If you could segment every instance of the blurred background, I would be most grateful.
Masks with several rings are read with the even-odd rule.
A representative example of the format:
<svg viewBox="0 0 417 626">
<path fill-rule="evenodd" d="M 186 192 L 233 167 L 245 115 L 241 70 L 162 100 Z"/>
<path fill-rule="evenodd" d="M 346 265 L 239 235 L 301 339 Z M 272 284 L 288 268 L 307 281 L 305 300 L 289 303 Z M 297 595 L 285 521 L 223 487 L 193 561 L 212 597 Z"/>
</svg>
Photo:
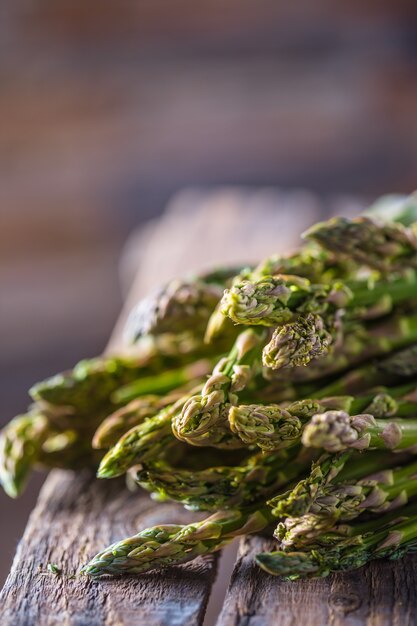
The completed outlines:
<svg viewBox="0 0 417 626">
<path fill-rule="evenodd" d="M 323 215 L 334 194 L 345 193 L 368 199 L 387 192 L 411 192 L 417 185 L 417 4 L 411 0 L 353 2 L 324 0 L 289 3 L 253 0 L 175 1 L 150 0 L 85 2 L 81 0 L 26 0 L 2 4 L 0 24 L 0 424 L 27 407 L 27 389 L 33 382 L 102 351 L 116 319 L 133 273 L 135 253 L 133 244 L 120 279 L 120 259 L 124 244 L 130 234 L 161 214 L 173 194 L 188 187 L 208 190 L 220 185 L 310 189 L 323 199 Z M 0 494 L 0 581 L 6 573 L 43 477 L 38 476 L 17 503 Z"/>
</svg>

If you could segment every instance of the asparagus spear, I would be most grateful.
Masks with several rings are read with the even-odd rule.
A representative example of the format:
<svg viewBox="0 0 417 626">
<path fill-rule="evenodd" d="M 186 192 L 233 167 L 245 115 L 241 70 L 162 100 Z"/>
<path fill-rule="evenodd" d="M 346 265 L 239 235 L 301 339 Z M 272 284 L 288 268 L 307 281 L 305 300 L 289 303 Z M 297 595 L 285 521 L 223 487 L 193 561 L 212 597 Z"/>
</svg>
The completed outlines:
<svg viewBox="0 0 417 626">
<path fill-rule="evenodd" d="M 237 510 L 221 511 L 200 522 L 183 526 L 175 525 L 168 525 L 158 526 L 144 530 L 138 534 L 115 543 L 96 555 L 89 563 L 82 568 L 81 573 L 97 578 L 107 575 L 120 575 L 126 573 L 141 573 L 151 570 L 187 562 L 201 555 L 219 550 L 230 542 L 234 537 L 244 534 L 257 532 L 265 528 L 272 519 L 268 508 L 256 510 Z"/>
<path fill-rule="evenodd" d="M 173 280 L 165 286 L 141 301 L 132 311 L 128 319 L 125 331 L 126 339 L 133 343 L 143 336 L 152 335 L 159 335 L 165 333 L 180 333 L 191 330 L 195 334 L 201 333 L 205 328 L 212 311 L 221 297 L 224 285 L 195 278 L 187 280 Z"/>
<path fill-rule="evenodd" d="M 299 447 L 291 450 L 268 455 L 257 453 L 237 466 L 214 466 L 199 470 L 190 470 L 173 467 L 164 460 L 147 462 L 138 468 L 134 467 L 130 471 L 131 477 L 142 487 L 156 494 L 158 498 L 168 498 L 182 502 L 188 508 L 199 510 L 215 510 L 247 506 L 264 499 L 308 470 L 312 460 L 311 453 Z"/>
<path fill-rule="evenodd" d="M 174 403 L 163 409 L 157 414 L 126 432 L 119 440 L 107 453 L 102 460 L 97 473 L 98 478 L 112 478 L 123 474 L 131 467 L 150 459 L 156 459 L 170 447 L 176 440 L 172 435 L 171 419 L 181 408 L 191 395 L 186 393 Z M 194 391 L 201 388 L 197 387 Z"/>
<path fill-rule="evenodd" d="M 354 529 L 344 541 L 339 539 L 333 547 L 317 548 L 307 552 L 292 552 L 278 551 L 256 555 L 255 560 L 260 567 L 269 573 L 275 575 L 285 576 L 292 580 L 315 577 L 326 576 L 332 572 L 356 569 L 375 559 L 383 558 L 396 559 L 401 557 L 417 548 L 417 524 L 416 519 L 417 509 L 415 503 L 397 512 L 397 521 L 393 521 L 392 513 L 366 524 L 364 533 L 360 525 L 355 533 Z"/>
<path fill-rule="evenodd" d="M 24 415 L 16 416 L 0 433 L 0 483 L 7 494 L 11 497 L 15 498 L 22 492 L 31 469 L 40 456 L 42 445 L 50 433 L 48 421 L 44 415 L 35 411 Z"/>
<path fill-rule="evenodd" d="M 295 316 L 301 314 L 314 313 L 318 315 L 323 315 L 336 309 L 346 306 L 353 296 L 351 292 L 345 288 L 342 283 L 336 283 L 332 285 L 320 284 L 314 284 L 304 278 L 294 275 L 279 275 L 275 276 L 265 276 L 252 280 L 244 279 L 225 291 L 221 303 L 221 312 L 237 324 L 271 326 L 281 325 L 294 320 Z"/>
<path fill-rule="evenodd" d="M 32 398 L 36 401 L 49 404 L 68 407 L 72 414 L 88 416 L 104 409 L 108 412 L 112 405 L 111 396 L 118 388 L 137 379 L 145 371 L 149 371 L 150 366 L 137 359 L 111 356 L 81 361 L 73 369 L 36 384 L 30 391 Z M 153 372 L 157 373 L 157 368 L 153 368 Z"/>
<path fill-rule="evenodd" d="M 385 449 L 394 450 L 411 448 L 417 444 L 417 419 L 410 419 L 392 418 L 388 420 L 375 419 L 371 414 L 350 415 L 344 411 L 327 411 L 327 412 L 315 415 L 304 429 L 302 436 L 302 443 L 308 447 L 323 448 L 330 452 L 335 452 L 350 448 L 359 450 L 372 449 Z"/>
<path fill-rule="evenodd" d="M 237 402 L 237 392 L 241 391 L 248 383 L 259 365 L 262 346 L 266 333 L 264 329 L 246 329 L 237 339 L 228 356 L 219 361 L 200 393 L 189 398 L 180 412 L 173 416 L 172 425 L 175 436 L 193 445 L 202 446 L 212 445 L 226 448 L 241 447 L 242 443 L 238 438 L 231 435 L 227 420 L 227 416 L 231 405 Z"/>
<path fill-rule="evenodd" d="M 298 251 L 287 256 L 273 255 L 263 260 L 254 268 L 244 268 L 234 279 L 232 285 L 238 284 L 243 280 L 255 280 L 265 276 L 276 275 L 294 275 L 315 282 L 331 283 L 336 280 L 344 279 L 352 274 L 357 269 L 352 262 L 346 259 L 341 259 L 312 242 L 307 242 Z M 206 330 L 205 341 L 209 343 L 230 328 L 230 320 L 222 312 L 222 301 L 220 301 L 210 317 Z"/>
<path fill-rule="evenodd" d="M 231 431 L 237 434 L 240 439 L 246 444 L 259 446 L 262 450 L 269 451 L 287 448 L 295 445 L 300 442 L 304 424 L 300 418 L 279 405 L 238 405 L 230 409 L 228 417 Z"/>
<path fill-rule="evenodd" d="M 79 429 L 72 429 L 60 424 L 61 416 L 55 416 L 53 421 L 50 413 L 44 411 L 35 403 L 27 414 L 18 416 L 5 426 L 0 433 L 0 483 L 10 497 L 17 497 L 23 492 L 33 466 L 52 467 L 59 467 L 69 469 L 75 469 L 83 467 L 97 467 L 100 456 L 91 449 L 91 431 Z"/>
<path fill-rule="evenodd" d="M 274 534 L 280 541 L 281 547 L 288 549 L 288 547 L 302 547 L 314 541 L 325 531 L 331 530 L 339 523 L 353 520 L 365 512 L 376 513 L 388 512 L 404 505 L 411 499 L 417 495 L 417 464 L 415 461 L 402 466 L 378 471 L 359 480 L 344 481 L 322 485 L 311 499 L 307 513 L 299 517 L 286 517 L 278 525 Z"/>
<path fill-rule="evenodd" d="M 413 345 L 407 349 L 399 352 L 390 356 L 381 363 L 379 365 L 380 372 L 385 374 L 405 377 L 414 376 L 417 370 L 417 345 Z"/>
<path fill-rule="evenodd" d="M 263 350 L 264 364 L 268 366 L 263 371 L 264 377 L 269 380 L 277 379 L 298 382 L 312 381 L 317 379 L 336 374 L 363 362 L 376 357 L 380 357 L 393 351 L 413 343 L 417 340 L 417 315 L 413 314 L 407 315 L 396 314 L 380 321 L 348 323 L 343 330 L 344 338 L 335 324 L 332 336 L 333 342 L 328 342 L 331 348 L 330 353 L 312 361 L 308 352 L 308 342 L 307 340 L 305 365 L 309 363 L 309 367 L 299 366 L 295 362 L 291 365 L 287 362 L 286 369 L 282 369 L 283 364 L 279 352 L 275 353 L 274 338 L 275 332 L 269 344 Z M 297 340 L 289 341 L 289 345 L 284 347 L 287 353 L 293 352 L 297 357 L 297 351 L 302 353 L 304 341 L 300 334 Z M 268 361 L 264 358 L 268 351 Z"/>
<path fill-rule="evenodd" d="M 335 280 L 345 279 L 358 269 L 346 257 L 342 260 L 336 255 L 321 248 L 313 242 L 307 242 L 296 252 L 287 256 L 273 255 L 263 260 L 254 269 L 244 268 L 234 279 L 232 285 L 238 284 L 242 281 L 255 280 L 265 276 L 288 275 L 294 275 L 315 282 L 331 283 Z M 230 327 L 230 320 L 222 312 L 222 301 L 220 301 L 213 312 L 208 322 L 205 339 L 208 344 Z"/>
<path fill-rule="evenodd" d="M 338 254 L 345 255 L 359 264 L 374 267 L 384 273 L 411 267 L 417 267 L 417 233 L 412 229 L 395 222 L 384 222 L 375 217 L 360 216 L 352 219 L 336 217 L 324 222 L 316 224 L 304 233 L 304 237 L 315 241 L 324 248 Z"/>
<path fill-rule="evenodd" d="M 104 448 L 109 448 L 116 444 L 119 439 L 130 429 L 144 422 L 147 418 L 152 417 L 165 407 L 171 404 L 178 398 L 177 394 L 173 393 L 166 396 L 149 395 L 145 395 L 133 400 L 110 415 L 100 424 L 94 435 L 92 443 L 93 447 L 97 449 Z"/>
<path fill-rule="evenodd" d="M 288 275 L 267 276 L 254 280 L 242 280 L 225 291 L 222 299 L 221 312 L 236 324 L 272 326 L 282 325 L 309 313 L 314 313 L 325 318 L 333 315 L 340 309 L 346 309 L 350 316 L 356 318 L 369 317 L 374 307 L 374 315 L 378 316 L 390 312 L 395 305 L 417 296 L 417 272 L 411 269 L 400 274 L 393 273 L 380 280 L 369 279 L 333 282 L 332 284 L 314 283 L 300 277 Z"/>
<path fill-rule="evenodd" d="M 164 393 L 188 381 L 190 377 L 198 376 L 207 372 L 210 365 L 205 359 L 201 359 L 201 351 L 180 353 L 175 347 L 174 353 L 170 352 L 171 347 L 147 342 L 141 354 L 136 357 L 118 356 L 100 357 L 79 362 L 72 370 L 57 375 L 33 386 L 30 393 L 34 400 L 47 406 L 62 407 L 79 418 L 104 417 L 120 405 L 138 396 L 153 393 Z"/>
<path fill-rule="evenodd" d="M 387 195 L 383 196 L 373 203 L 368 209 L 363 212 L 363 215 L 378 219 L 384 222 L 396 222 L 408 227 L 417 222 L 417 193 L 415 192 L 409 195 Z"/>
<path fill-rule="evenodd" d="M 417 416 L 417 398 L 414 394 L 416 390 L 415 384 L 393 388 L 381 388 L 374 393 L 368 394 L 355 398 L 351 396 L 336 396 L 319 399 L 305 399 L 287 404 L 252 404 L 248 405 L 242 404 L 230 408 L 228 417 L 231 431 L 239 436 L 243 442 L 249 445 L 257 445 L 263 450 L 276 450 L 288 447 L 299 443 L 305 424 L 313 416 L 329 409 L 340 410 L 353 414 L 364 411 L 376 418 Z"/>
<path fill-rule="evenodd" d="M 340 396 L 360 393 L 385 385 L 402 384 L 417 374 L 417 345 L 411 342 L 415 340 L 413 326 L 410 318 L 401 331 L 401 321 L 399 321 L 400 332 L 396 338 L 382 336 L 380 343 L 375 335 L 369 338 L 370 344 L 364 344 L 361 352 L 359 342 L 356 350 L 352 347 L 351 365 L 357 366 L 349 371 L 349 362 L 342 353 L 332 355 L 331 359 L 324 358 L 319 366 L 312 363 L 306 368 L 293 368 L 288 376 L 286 369 L 275 372 L 269 369 L 263 371 L 262 376 L 256 376 L 254 382 L 257 392 L 257 396 L 262 402 L 291 401 L 295 399 L 306 397 L 318 399 L 330 396 Z M 381 335 L 385 324 L 381 323 L 380 329 Z M 345 341 L 345 347 L 350 341 L 350 335 Z M 368 361 L 361 365 L 362 359 L 366 360 L 368 355 Z M 300 376 L 301 372 L 305 372 L 307 376 Z M 391 354 L 389 350 L 398 350 Z M 386 329 L 392 327 L 390 322 Z M 240 396 L 245 397 L 245 391 Z M 408 341 L 412 344 L 407 346 Z"/>
<path fill-rule="evenodd" d="M 368 363 L 349 372 L 335 381 L 325 385 L 318 390 L 312 392 L 312 397 L 319 398 L 334 395 L 339 395 L 357 393 L 373 387 L 377 385 L 398 383 L 403 378 L 414 377 L 417 373 L 417 344 L 414 344 L 382 359 Z"/>
<path fill-rule="evenodd" d="M 349 259 L 341 258 L 336 254 L 324 249 L 313 241 L 307 241 L 294 253 L 284 256 L 275 254 L 268 257 L 260 262 L 252 272 L 248 271 L 240 275 L 240 279 L 252 279 L 264 276 L 278 275 L 282 274 L 287 275 L 296 275 L 314 282 L 319 282 L 330 283 L 336 280 L 344 279 L 357 271 L 357 267 Z"/>
<path fill-rule="evenodd" d="M 333 250 L 324 249 L 314 241 L 304 237 L 304 243 L 297 252 L 287 256 L 274 255 L 262 261 L 251 273 L 247 273 L 246 278 L 252 278 L 256 276 L 286 274 L 294 274 L 308 279 L 314 282 L 318 282 L 325 278 L 324 282 L 330 282 L 336 279 L 344 279 L 357 271 L 356 265 L 351 258 L 341 258 L 338 247 Z M 417 193 L 408 196 L 392 195 L 384 196 L 378 200 L 369 208 L 363 212 L 363 216 L 376 220 L 382 224 L 395 222 L 404 226 L 409 226 L 417 222 Z"/>
</svg>

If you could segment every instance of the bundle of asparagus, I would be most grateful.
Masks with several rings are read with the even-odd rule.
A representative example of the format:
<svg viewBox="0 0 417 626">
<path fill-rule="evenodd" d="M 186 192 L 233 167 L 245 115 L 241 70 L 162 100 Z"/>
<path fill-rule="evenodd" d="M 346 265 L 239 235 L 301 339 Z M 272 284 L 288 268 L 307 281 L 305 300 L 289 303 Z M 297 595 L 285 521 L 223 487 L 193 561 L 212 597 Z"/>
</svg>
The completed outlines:
<svg viewBox="0 0 417 626">
<path fill-rule="evenodd" d="M 212 512 L 206 520 L 187 525 L 163 525 L 147 529 L 107 547 L 80 570 L 91 577 L 141 572 L 183 562 L 223 547 L 236 536 L 275 527 L 276 551 L 256 556 L 257 563 L 268 572 L 294 579 L 358 567 L 377 557 L 396 558 L 417 547 L 417 346 L 417 196 L 385 198 L 355 219 L 335 218 L 309 229 L 298 251 L 288 256 L 270 256 L 254 267 L 223 268 L 204 275 L 176 280 L 138 305 L 127 322 L 126 335 L 134 350 L 131 356 L 109 356 L 81 362 L 72 370 L 35 385 L 30 391 L 33 402 L 25 415 L 13 419 L 0 434 L 0 483 L 12 498 L 20 494 L 33 466 L 74 468 L 94 466 L 100 479 L 125 475 L 129 485 L 139 485 L 159 500 L 174 499 L 190 509 Z"/>
</svg>

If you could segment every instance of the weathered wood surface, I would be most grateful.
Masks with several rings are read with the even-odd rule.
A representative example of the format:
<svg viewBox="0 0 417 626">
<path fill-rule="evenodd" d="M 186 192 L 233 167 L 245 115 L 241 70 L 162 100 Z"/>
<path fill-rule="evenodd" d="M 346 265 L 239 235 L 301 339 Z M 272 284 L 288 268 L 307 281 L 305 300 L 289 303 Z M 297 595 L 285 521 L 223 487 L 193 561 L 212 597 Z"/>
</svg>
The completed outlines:
<svg viewBox="0 0 417 626">
<path fill-rule="evenodd" d="M 417 624 L 417 557 L 408 557 L 398 562 L 383 561 L 375 562 L 356 571 L 309 581 L 287 582 L 269 575 L 258 568 L 253 559 L 255 554 L 273 549 L 274 541 L 259 537 L 241 539 L 238 557 L 217 626 L 409 626 Z"/>
<path fill-rule="evenodd" d="M 79 577 L 71 577 L 78 569 L 81 562 L 85 562 L 98 548 L 164 519 L 168 522 L 189 521 L 190 517 L 179 506 L 156 504 L 143 493 L 129 493 L 122 481 L 99 482 L 89 473 L 74 474 L 54 470 L 45 484 L 17 552 L 14 565 L 3 592 L 1 625 L 7 626 L 55 625 L 88 626 L 113 626 L 117 624 L 131 624 L 137 626 L 169 626 L 179 624 L 190 626 L 201 623 L 209 593 L 215 576 L 217 558 L 214 554 L 200 558 L 186 567 L 168 569 L 164 574 L 154 573 L 102 583 L 91 582 Z M 48 563 L 56 564 L 63 571 L 60 577 L 46 572 Z"/>
</svg>

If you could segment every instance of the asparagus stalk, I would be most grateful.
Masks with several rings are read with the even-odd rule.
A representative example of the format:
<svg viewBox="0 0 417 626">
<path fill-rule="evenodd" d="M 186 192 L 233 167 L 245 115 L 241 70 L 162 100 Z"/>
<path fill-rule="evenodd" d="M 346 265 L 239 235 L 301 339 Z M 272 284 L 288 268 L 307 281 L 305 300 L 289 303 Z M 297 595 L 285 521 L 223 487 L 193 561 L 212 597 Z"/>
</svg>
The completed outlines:
<svg viewBox="0 0 417 626">
<path fill-rule="evenodd" d="M 323 485 L 312 498 L 307 513 L 300 517 L 286 517 L 278 525 L 274 534 L 279 539 L 282 548 L 298 548 L 315 541 L 323 532 L 331 530 L 339 523 L 353 520 L 365 512 L 374 513 L 384 513 L 405 505 L 411 499 L 417 495 L 417 463 L 413 462 L 399 467 L 378 471 L 357 481 L 344 481 L 333 484 Z"/>
<path fill-rule="evenodd" d="M 135 427 L 126 432 L 119 440 L 107 453 L 102 460 L 97 473 L 98 478 L 112 478 L 123 474 L 131 467 L 151 459 L 158 459 L 176 440 L 173 436 L 171 426 L 172 417 L 177 413 L 188 399 L 191 394 L 186 394 L 175 402 Z"/>
<path fill-rule="evenodd" d="M 291 450 L 268 455 L 257 453 L 237 466 L 215 466 L 199 470 L 190 470 L 173 467 L 165 461 L 151 461 L 138 468 L 131 468 L 130 473 L 136 483 L 157 495 L 158 499 L 168 498 L 182 502 L 186 507 L 195 510 L 215 510 L 248 506 L 267 497 L 307 471 L 313 458 L 309 452 L 299 447 Z"/>
<path fill-rule="evenodd" d="M 304 234 L 305 238 L 313 240 L 326 249 L 341 255 L 345 255 L 359 264 L 373 267 L 385 273 L 417 266 L 417 233 L 411 228 L 406 227 L 399 223 L 385 222 L 375 217 L 361 216 L 351 219 L 336 217 L 324 222 L 316 224 Z"/>
<path fill-rule="evenodd" d="M 258 532 L 267 526 L 272 519 L 268 508 L 256 510 L 237 510 L 221 511 L 200 522 L 182 526 L 176 525 L 168 525 L 158 526 L 144 530 L 138 534 L 115 543 L 96 555 L 89 563 L 82 568 L 81 573 L 97 578 L 107 575 L 119 575 L 127 573 L 143 573 L 147 571 L 187 562 L 201 555 L 216 551 L 228 544 L 234 537 L 244 534 Z"/>
<path fill-rule="evenodd" d="M 94 435 L 92 443 L 93 447 L 97 449 L 112 447 L 130 429 L 143 423 L 146 419 L 154 416 L 167 406 L 174 402 L 179 398 L 175 392 L 166 396 L 149 395 L 145 395 L 133 400 L 110 415 L 100 424 Z"/>
<path fill-rule="evenodd" d="M 48 421 L 44 415 L 35 411 L 27 414 L 15 417 L 0 433 L 0 483 L 7 494 L 15 499 L 23 490 L 28 478 L 30 471 L 40 456 L 42 445 L 50 433 Z"/>
<path fill-rule="evenodd" d="M 125 335 L 128 341 L 134 343 L 143 336 L 158 335 L 165 333 L 181 333 L 191 330 L 195 335 L 204 331 L 211 313 L 221 297 L 224 285 L 206 281 L 195 278 L 182 280 L 178 279 L 172 281 L 143 300 L 133 309 L 128 319 L 125 331 Z"/>
<path fill-rule="evenodd" d="M 265 451 L 277 450 L 295 445 L 300 442 L 302 433 L 307 422 L 313 416 L 329 409 L 349 412 L 353 414 L 364 411 L 376 418 L 417 416 L 417 399 L 414 395 L 415 391 L 415 384 L 404 387 L 380 389 L 375 393 L 357 397 L 349 396 L 333 396 L 319 400 L 312 398 L 293 402 L 289 404 L 241 404 L 230 408 L 228 417 L 231 431 L 239 436 L 245 444 L 258 446 Z"/>
<path fill-rule="evenodd" d="M 345 375 L 313 392 L 311 397 L 318 398 L 334 395 L 341 395 L 346 394 L 359 393 L 376 385 L 398 383 L 403 378 L 414 377 L 417 373 L 417 343 L 384 358 L 364 365 L 346 373 Z"/>
<path fill-rule="evenodd" d="M 332 572 L 352 570 L 358 568 L 375 559 L 383 558 L 396 559 L 401 557 L 417 548 L 417 525 L 416 516 L 417 512 L 416 503 L 398 512 L 397 521 L 393 521 L 392 513 L 367 524 L 365 532 L 361 532 L 361 527 L 351 533 L 344 541 L 339 539 L 333 547 L 317 548 L 307 552 L 292 552 L 278 551 L 256 555 L 255 560 L 260 567 L 269 573 L 275 575 L 285 576 L 292 580 L 296 580 L 300 578 L 308 578 L 326 576 Z"/>
<path fill-rule="evenodd" d="M 311 360 L 308 351 L 308 340 L 304 365 L 309 363 L 309 367 L 297 366 L 296 362 L 285 364 L 286 369 L 282 369 L 284 364 L 281 358 L 280 347 L 276 353 L 274 345 L 276 330 L 269 344 L 263 350 L 264 364 L 268 366 L 263 371 L 264 377 L 269 380 L 277 379 L 298 382 L 312 381 L 339 373 L 365 361 L 388 354 L 395 350 L 414 343 L 417 339 L 417 314 L 401 315 L 397 314 L 380 321 L 368 323 L 360 322 L 346 324 L 343 339 L 335 323 L 332 337 L 334 342 L 328 344 L 332 350 L 326 356 L 323 352 L 320 359 Z M 287 354 L 294 353 L 297 358 L 297 351 L 302 354 L 304 340 L 299 336 L 298 340 L 289 341 L 284 349 Z M 268 351 L 268 360 L 264 357 Z"/>
<path fill-rule="evenodd" d="M 280 325 L 293 321 L 300 315 L 311 313 L 325 317 L 332 316 L 338 309 L 347 309 L 350 316 L 356 318 L 369 317 L 374 306 L 376 317 L 390 312 L 395 305 L 417 296 L 417 272 L 411 269 L 401 274 L 391 274 L 386 278 L 378 280 L 368 279 L 351 281 L 335 282 L 331 284 L 315 284 L 301 277 L 287 275 L 267 276 L 254 280 L 243 280 L 226 289 L 222 299 L 221 312 L 236 324 L 272 326 Z"/>
<path fill-rule="evenodd" d="M 188 384 L 195 386 L 196 380 L 206 375 L 211 371 L 214 360 L 202 359 L 176 369 L 162 371 L 156 375 L 145 376 L 118 388 L 112 395 L 112 400 L 115 405 L 126 404 L 142 396 L 152 394 L 162 394 L 170 392 Z"/>
</svg>

